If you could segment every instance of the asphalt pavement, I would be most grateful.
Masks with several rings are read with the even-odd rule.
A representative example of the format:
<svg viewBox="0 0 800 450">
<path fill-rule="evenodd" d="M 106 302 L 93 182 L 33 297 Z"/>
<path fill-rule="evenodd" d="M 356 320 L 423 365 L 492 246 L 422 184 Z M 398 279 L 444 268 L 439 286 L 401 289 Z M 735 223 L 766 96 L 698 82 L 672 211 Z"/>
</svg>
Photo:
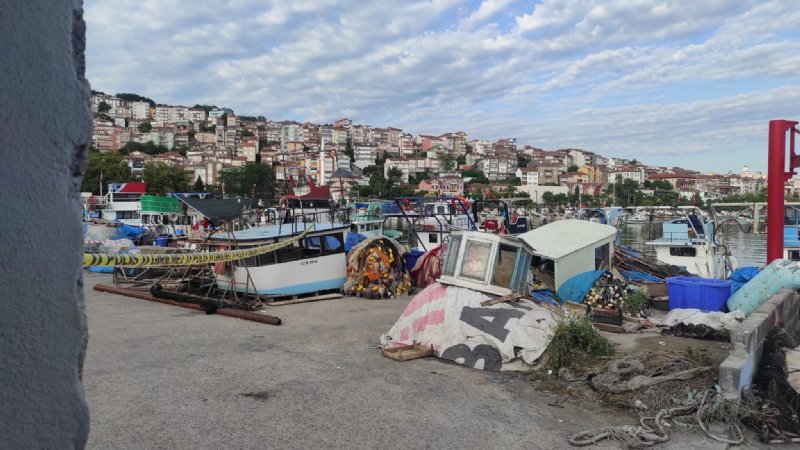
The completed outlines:
<svg viewBox="0 0 800 450">
<path fill-rule="evenodd" d="M 92 418 L 88 448 L 115 449 L 207 449 L 238 448 L 301 449 L 313 448 L 418 449 L 549 449 L 568 448 L 567 437 L 588 428 L 635 423 L 628 415 L 611 414 L 595 401 L 559 404 L 552 394 L 534 391 L 525 374 L 492 373 L 470 369 L 431 358 L 401 363 L 382 357 L 377 347 L 379 336 L 392 326 L 410 299 L 372 300 L 349 298 L 273 307 L 269 311 L 284 321 L 279 327 L 94 291 L 94 283 L 110 284 L 110 276 L 86 273 L 86 307 L 89 329 L 89 342 L 83 377 Z M 686 435 L 658 448 L 725 448 L 697 435 Z M 622 448 L 616 442 L 606 448 Z"/>
</svg>

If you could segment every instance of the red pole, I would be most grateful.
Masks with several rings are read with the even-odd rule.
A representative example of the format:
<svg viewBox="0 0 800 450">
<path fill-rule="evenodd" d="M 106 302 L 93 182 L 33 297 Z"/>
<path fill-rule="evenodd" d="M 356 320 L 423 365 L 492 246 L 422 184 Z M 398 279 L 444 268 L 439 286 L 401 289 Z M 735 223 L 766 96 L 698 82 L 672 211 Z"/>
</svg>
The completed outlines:
<svg viewBox="0 0 800 450">
<path fill-rule="evenodd" d="M 784 182 L 792 177 L 793 171 L 786 171 L 786 132 L 792 129 L 798 122 L 782 120 L 772 120 L 769 125 L 768 182 L 767 196 L 768 200 L 767 211 L 767 264 L 783 257 L 784 197 Z M 790 166 L 795 162 L 790 160 Z"/>
</svg>

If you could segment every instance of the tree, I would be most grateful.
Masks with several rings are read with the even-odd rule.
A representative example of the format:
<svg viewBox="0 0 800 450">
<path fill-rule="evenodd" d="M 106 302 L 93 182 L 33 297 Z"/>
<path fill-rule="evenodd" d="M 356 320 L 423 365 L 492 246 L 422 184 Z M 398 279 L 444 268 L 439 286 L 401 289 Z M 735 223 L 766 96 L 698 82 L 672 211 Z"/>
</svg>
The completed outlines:
<svg viewBox="0 0 800 450">
<path fill-rule="evenodd" d="M 139 124 L 137 128 L 139 132 L 144 133 L 148 133 L 151 131 L 153 127 L 152 127 L 151 123 L 147 122 L 143 122 Z"/>
<path fill-rule="evenodd" d="M 456 161 L 459 166 L 461 166 L 467 164 L 466 159 L 466 155 L 462 155 L 464 154 L 460 155 L 456 158 Z"/>
<path fill-rule="evenodd" d="M 252 131 L 245 129 L 242 132 L 242 136 L 245 137 L 250 137 L 254 136 L 254 133 Z"/>
<path fill-rule="evenodd" d="M 188 146 L 184 145 L 176 147 L 173 150 L 183 156 L 186 156 L 188 150 Z"/>
<path fill-rule="evenodd" d="M 226 195 L 259 198 L 268 200 L 272 200 L 275 195 L 275 174 L 271 167 L 260 164 L 252 163 L 248 163 L 243 166 L 229 169 L 224 169 L 220 174 L 220 181 L 224 186 Z"/>
<path fill-rule="evenodd" d="M 571 165 L 567 168 L 567 172 L 575 172 L 579 170 L 579 168 L 578 166 L 573 164 L 574 165 Z"/>
<path fill-rule="evenodd" d="M 206 188 L 204 183 L 203 183 L 202 179 L 198 174 L 198 176 L 193 186 L 193 192 L 201 192 L 205 191 Z"/>
<path fill-rule="evenodd" d="M 484 172 L 479 169 L 474 168 L 469 170 L 462 172 L 462 177 L 467 178 L 473 178 L 469 183 L 489 184 L 489 179 L 485 176 Z"/>
<path fill-rule="evenodd" d="M 199 104 L 195 104 L 193 107 L 194 109 L 201 108 L 205 111 L 206 114 L 213 110 L 218 109 L 216 105 L 210 105 L 202 104 L 204 105 Z"/>
<path fill-rule="evenodd" d="M 188 190 L 189 182 L 188 176 L 182 166 L 172 165 L 158 161 L 150 161 L 144 164 L 143 175 L 143 180 L 146 184 L 148 193 L 156 195 L 164 195 L 170 192 L 184 192 Z"/>
<path fill-rule="evenodd" d="M 99 195 L 101 182 L 104 186 L 103 189 L 104 193 L 106 183 L 117 183 L 126 182 L 131 179 L 131 169 L 123 159 L 120 153 L 111 151 L 106 153 L 94 152 L 89 152 L 88 162 L 82 182 L 81 190 L 85 192 L 91 192 Z"/>
<path fill-rule="evenodd" d="M 157 145 L 150 141 L 144 144 L 133 141 L 129 141 L 120 149 L 120 153 L 124 155 L 130 153 L 137 151 L 145 153 L 151 155 L 155 155 L 167 152 L 169 151 L 166 146 L 161 145 Z"/>
<path fill-rule="evenodd" d="M 143 101 L 148 102 L 151 106 L 155 106 L 156 102 L 149 98 L 141 96 L 137 94 L 129 93 L 117 93 L 115 96 L 118 98 L 131 102 L 138 101 Z"/>
<path fill-rule="evenodd" d="M 350 159 L 351 163 L 355 161 L 354 150 L 353 142 L 352 137 L 348 136 L 346 142 L 344 153 Z"/>
<path fill-rule="evenodd" d="M 101 101 L 98 105 L 98 112 L 101 113 L 105 113 L 111 110 L 111 105 L 104 101 Z"/>
<path fill-rule="evenodd" d="M 439 165 L 440 171 L 446 172 L 450 172 L 454 170 L 456 162 L 452 155 L 446 153 L 438 155 Z"/>
<path fill-rule="evenodd" d="M 517 162 L 517 167 L 527 167 L 531 160 L 531 157 L 523 153 L 518 153 L 516 154 Z"/>
<path fill-rule="evenodd" d="M 554 195 L 553 193 L 549 191 L 545 191 L 542 195 L 542 201 L 545 203 L 554 203 Z"/>
</svg>

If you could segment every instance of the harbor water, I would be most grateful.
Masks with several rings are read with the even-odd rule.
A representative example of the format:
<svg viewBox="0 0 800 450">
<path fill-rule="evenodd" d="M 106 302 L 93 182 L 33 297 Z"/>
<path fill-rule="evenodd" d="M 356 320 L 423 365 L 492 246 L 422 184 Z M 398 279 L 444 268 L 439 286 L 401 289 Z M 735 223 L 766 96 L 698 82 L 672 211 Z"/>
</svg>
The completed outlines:
<svg viewBox="0 0 800 450">
<path fill-rule="evenodd" d="M 740 266 L 760 266 L 766 263 L 766 235 L 753 232 L 747 232 L 749 226 L 744 226 L 744 231 L 735 224 L 723 225 L 722 239 L 718 235 L 716 242 L 727 246 L 732 255 L 738 259 Z M 622 245 L 641 251 L 650 256 L 655 257 L 654 248 L 644 243 L 662 236 L 662 225 L 660 221 L 651 223 L 631 224 L 624 225 L 621 241 Z"/>
</svg>

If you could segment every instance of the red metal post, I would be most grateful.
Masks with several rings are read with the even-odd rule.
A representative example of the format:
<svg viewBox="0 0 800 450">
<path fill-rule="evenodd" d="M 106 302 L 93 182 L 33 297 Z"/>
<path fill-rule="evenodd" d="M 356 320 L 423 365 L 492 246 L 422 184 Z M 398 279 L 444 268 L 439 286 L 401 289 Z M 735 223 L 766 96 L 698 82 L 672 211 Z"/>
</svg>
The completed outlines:
<svg viewBox="0 0 800 450">
<path fill-rule="evenodd" d="M 767 263 L 783 257 L 784 197 L 784 183 L 794 175 L 793 167 L 798 167 L 798 158 L 794 151 L 794 126 L 798 124 L 798 121 L 772 120 L 769 124 L 768 180 L 767 231 Z M 789 163 L 789 172 L 786 171 L 786 139 L 787 131 L 792 133 Z"/>
</svg>

